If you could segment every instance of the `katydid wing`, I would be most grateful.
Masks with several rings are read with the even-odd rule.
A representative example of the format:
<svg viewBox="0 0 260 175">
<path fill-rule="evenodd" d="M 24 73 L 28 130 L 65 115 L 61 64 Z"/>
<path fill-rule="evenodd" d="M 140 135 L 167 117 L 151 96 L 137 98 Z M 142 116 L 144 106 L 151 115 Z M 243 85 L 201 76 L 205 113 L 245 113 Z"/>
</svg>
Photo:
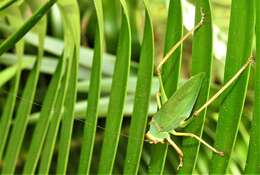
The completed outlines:
<svg viewBox="0 0 260 175">
<path fill-rule="evenodd" d="M 151 123 L 150 124 L 150 128 L 149 133 L 155 136 L 158 131 L 161 132 L 168 132 L 173 130 L 177 128 L 182 124 L 180 123 L 189 117 L 190 117 L 191 112 L 197 99 L 201 86 L 202 82 L 204 78 L 204 73 L 200 73 L 192 77 L 179 88 L 168 100 L 161 108 L 158 112 L 155 113 Z M 156 131 L 152 128 L 155 128 L 160 129 Z"/>
</svg>

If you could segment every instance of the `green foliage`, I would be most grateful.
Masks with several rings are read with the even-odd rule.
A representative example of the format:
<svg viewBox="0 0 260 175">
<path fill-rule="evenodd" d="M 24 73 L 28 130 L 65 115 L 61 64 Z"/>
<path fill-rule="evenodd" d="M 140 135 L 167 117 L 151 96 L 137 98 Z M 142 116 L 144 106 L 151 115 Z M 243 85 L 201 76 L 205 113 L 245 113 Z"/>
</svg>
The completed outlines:
<svg viewBox="0 0 260 175">
<path fill-rule="evenodd" d="M 65 57 L 63 57 L 60 61 L 58 67 L 57 65 L 56 71 L 54 74 L 48 89 L 46 93 L 41 112 L 40 116 L 35 129 L 34 136 L 33 134 L 31 145 L 29 149 L 28 156 L 30 159 L 27 160 L 25 165 L 24 172 L 25 173 L 34 173 L 36 166 L 38 162 L 43 144 L 47 131 L 50 120 L 54 113 L 58 112 L 57 108 L 55 108 L 55 104 L 57 97 L 61 79 L 63 74 L 62 74 L 65 68 L 64 68 L 66 64 Z M 55 111 L 50 114 L 49 115 L 49 111 Z"/>
<path fill-rule="evenodd" d="M 12 87 L 11 92 L 8 97 L 1 119 L 0 126 L 0 137 L 2 138 L 0 142 L 0 159 L 2 159 L 4 149 L 11 124 L 12 116 L 14 112 L 14 108 L 16 99 L 16 97 L 18 90 L 21 73 L 21 68 L 24 46 L 24 41 L 22 40 L 16 44 L 17 58 L 18 59 L 16 64 L 15 65 L 8 68 L 1 72 L 1 78 L 3 78 L 0 83 L 6 83 L 5 80 L 9 80 L 15 73 L 16 75 L 15 80 L 13 80 L 13 84 L 14 83 Z M 16 18 L 12 18 L 11 14 L 8 16 L 11 22 L 11 25 L 15 27 L 15 28 L 19 28 L 19 25 L 21 25 L 21 21 L 19 19 L 21 15 L 20 14 L 17 8 L 14 7 L 12 10 L 16 12 Z M 2 86 L 1 84 L 0 87 Z"/>
<path fill-rule="evenodd" d="M 221 80 L 220 73 L 212 72 L 212 67 L 219 70 L 225 66 L 215 66 L 214 49 L 213 38 L 216 34 L 214 30 L 220 22 L 215 20 L 216 13 L 224 5 L 222 1 L 196 0 L 194 6 L 183 0 L 173 0 L 166 4 L 160 1 L 153 1 L 97 0 L 90 1 L 56 0 L 27 1 L 5 0 L 0 2 L 0 163 L 0 172 L 4 174 L 25 173 L 23 174 L 49 173 L 58 174 L 86 174 L 97 173 L 111 174 L 116 173 L 123 174 L 184 174 L 227 173 L 238 174 L 248 173 L 255 174 L 260 173 L 259 166 L 259 84 L 259 51 L 260 3 L 256 1 L 232 1 L 225 67 L 224 83 L 228 81 L 244 64 L 252 51 L 255 23 L 256 25 L 256 64 L 251 72 L 248 68 L 221 97 L 184 128 L 184 132 L 191 132 L 202 137 L 211 144 L 215 142 L 215 147 L 225 153 L 224 158 L 210 153 L 195 140 L 188 138 L 172 138 L 184 152 L 184 165 L 177 173 L 178 157 L 174 150 L 166 144 L 150 145 L 144 137 L 149 118 L 154 115 L 159 115 L 160 123 L 167 130 L 178 127 L 177 118 L 182 120 L 188 116 L 175 116 L 187 105 L 191 108 L 196 99 L 194 110 L 200 108 L 219 88 L 216 80 Z M 194 32 L 194 36 L 179 46 L 162 67 L 162 82 L 170 101 L 161 108 L 168 113 L 156 112 L 157 108 L 155 97 L 159 84 L 153 72 L 155 56 L 165 55 L 182 37 L 186 17 L 191 7 L 195 9 L 195 25 L 201 20 L 201 9 L 205 14 L 205 23 Z M 182 99 L 172 99 L 174 93 L 183 82 L 182 74 L 193 76 L 203 71 L 205 75 L 203 83 L 195 84 L 181 90 Z M 192 99 L 192 105 L 182 104 L 191 88 L 202 86 L 197 98 Z M 61 17 L 56 22 L 50 22 L 58 11 Z M 158 22 L 165 12 L 162 23 Z M 57 35 L 57 29 L 64 31 Z M 251 74 L 254 83 L 249 82 Z M 165 31 L 165 39 L 161 39 Z M 165 41 L 164 48 L 160 45 Z M 51 9 L 55 3 L 56 9 Z M 138 40 L 143 37 L 141 44 Z M 220 28 L 227 28 L 221 24 Z M 250 107 L 254 101 L 254 108 Z"/>
<path fill-rule="evenodd" d="M 124 0 L 121 1 L 123 14 L 122 18 L 121 27 L 121 31 L 119 37 L 117 56 L 114 71 L 109 104 L 105 131 L 100 160 L 98 173 L 104 174 L 105 173 L 112 173 L 114 163 L 116 155 L 116 152 L 119 140 L 120 135 L 120 131 L 123 117 L 123 108 L 125 100 L 126 93 L 127 83 L 129 72 L 130 65 L 131 43 L 131 34 L 128 14 L 127 7 Z"/>
<path fill-rule="evenodd" d="M 259 59 L 260 51 L 260 3 L 259 1 L 255 1 L 255 5 L 256 23 L 256 62 L 255 83 L 255 98 L 253 118 L 251 126 L 251 134 L 249 147 L 247 160 L 245 169 L 245 173 L 250 174 L 259 174 L 260 172 L 260 167 L 258 166 L 260 162 L 259 155 L 260 157 L 260 151 L 259 149 L 260 145 L 259 141 L 260 117 L 260 109 L 256 106 L 259 106 L 260 100 L 260 63 Z"/>
<path fill-rule="evenodd" d="M 141 51 L 139 66 L 137 85 L 136 86 L 135 99 L 129 134 L 128 144 L 127 147 L 127 151 L 124 166 L 124 173 L 129 174 L 137 174 L 141 157 L 144 139 L 145 130 L 147 122 L 148 114 L 148 110 L 150 98 L 150 94 L 152 81 L 154 56 L 154 40 L 152 24 L 149 8 L 146 1 L 145 3 L 145 20 L 144 33 Z"/>
<path fill-rule="evenodd" d="M 200 72 L 205 72 L 205 79 L 202 86 L 198 99 L 196 103 L 195 109 L 201 107 L 207 100 L 209 95 L 211 76 L 212 54 L 213 46 L 212 39 L 213 31 L 212 27 L 211 10 L 210 5 L 208 0 L 196 0 L 196 14 L 195 21 L 198 22 L 201 18 L 200 10 L 202 9 L 205 14 L 205 21 L 202 27 L 197 30 L 194 35 L 192 49 L 192 74 L 194 75 Z M 184 168 L 180 170 L 179 174 L 188 174 L 192 173 L 195 167 L 195 163 L 197 160 L 200 143 L 195 140 L 191 138 L 184 138 L 182 143 L 184 155 Z M 199 114 L 198 119 L 194 120 L 190 125 L 185 128 L 185 132 L 191 132 L 201 137 L 202 135 L 206 114 L 206 110 Z"/>
<path fill-rule="evenodd" d="M 20 151 L 28 122 L 28 118 L 27 117 L 30 113 L 32 106 L 32 102 L 34 98 L 37 84 L 40 72 L 41 61 L 43 56 L 43 45 L 46 28 L 46 22 L 43 18 L 43 21 L 40 21 L 38 30 L 39 34 L 39 42 L 38 53 L 37 57 L 38 59 L 35 64 L 34 67 L 30 73 L 23 92 L 22 98 L 27 98 L 29 101 L 22 101 L 19 105 L 15 117 L 15 121 L 12 130 L 10 134 L 10 139 L 7 145 L 6 149 L 6 153 L 4 159 L 5 166 L 3 168 L 3 173 L 13 173 L 15 169 L 16 160 Z M 0 46 L 2 48 L 7 49 L 6 45 L 10 47 L 9 43 L 13 44 L 18 40 L 22 37 L 22 35 L 34 25 L 36 21 L 38 21 L 43 15 L 45 11 L 40 11 L 45 8 L 42 8 L 24 25 L 23 24 L 22 30 L 24 33 L 18 31 L 13 35 L 5 42 Z M 41 17 L 36 18 L 38 14 Z"/>
<path fill-rule="evenodd" d="M 183 31 L 182 29 L 183 25 L 182 20 L 182 10 L 181 1 L 179 0 L 175 0 L 177 1 L 170 1 L 168 15 L 167 23 L 167 27 L 165 39 L 164 54 L 166 54 L 170 49 L 173 45 L 174 45 L 181 39 Z M 173 54 L 171 58 L 163 65 L 162 74 L 162 80 L 164 84 L 165 92 L 168 97 L 170 97 L 174 92 L 177 89 L 178 85 L 180 70 L 182 47 L 181 45 Z M 163 145 L 159 144 L 161 145 L 152 145 L 153 153 L 151 156 L 151 160 L 149 169 L 150 173 L 163 173 L 166 158 L 168 147 L 168 145 Z"/>
<path fill-rule="evenodd" d="M 210 164 L 210 173 L 225 173 L 230 160 L 230 156 L 232 152 L 235 142 L 242 113 L 246 95 L 247 86 L 248 82 L 249 70 L 247 70 L 238 80 L 232 89 L 223 94 L 223 100 L 220 107 L 219 119 L 217 127 L 216 136 L 216 140 L 215 144 L 217 148 L 223 150 L 225 154 L 224 158 L 214 155 Z M 242 0 L 244 1 L 235 2 L 237 1 L 232 2 L 231 15 L 229 33 L 228 43 L 227 48 L 227 55 L 225 67 L 225 81 L 228 81 L 246 61 L 251 54 L 255 20 L 254 15 L 254 5 L 253 1 L 248 1 Z M 238 32 L 239 33 L 239 37 L 235 34 Z"/>
<path fill-rule="evenodd" d="M 96 12 L 97 19 L 97 23 L 98 21 L 95 42 L 95 47 L 93 62 L 91 77 L 90 81 L 90 85 L 88 101 L 88 105 L 86 113 L 86 118 L 85 123 L 83 140 L 80 158 L 78 173 L 82 174 L 89 173 L 93 154 L 93 150 L 95 142 L 96 128 L 98 117 L 98 106 L 100 95 L 101 89 L 100 85 L 102 73 L 102 64 L 101 66 L 104 45 L 103 38 L 104 40 L 103 17 L 103 10 L 101 1 L 94 1 Z"/>
<path fill-rule="evenodd" d="M 24 23 L 22 27 L 16 32 L 2 43 L 1 42 L 0 49 L 0 55 L 1 55 L 9 49 L 13 47 L 15 43 L 21 39 L 37 22 L 41 19 L 43 15 L 45 15 L 52 6 L 56 1 L 57 0 L 50 0 L 36 12 L 35 13 L 26 23 Z"/>
</svg>

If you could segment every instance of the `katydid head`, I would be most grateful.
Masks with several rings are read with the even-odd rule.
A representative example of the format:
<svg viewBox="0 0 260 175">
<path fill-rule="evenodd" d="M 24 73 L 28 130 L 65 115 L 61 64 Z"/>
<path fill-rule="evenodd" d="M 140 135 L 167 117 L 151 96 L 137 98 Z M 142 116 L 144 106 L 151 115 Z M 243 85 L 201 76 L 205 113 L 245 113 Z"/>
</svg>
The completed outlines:
<svg viewBox="0 0 260 175">
<path fill-rule="evenodd" d="M 165 139 L 169 137 L 169 136 L 168 132 L 160 132 L 160 130 L 158 130 L 158 128 L 153 124 L 155 123 L 151 122 L 150 125 L 149 131 L 147 132 L 145 136 L 149 143 L 154 144 L 161 143 L 165 143 Z"/>
<path fill-rule="evenodd" d="M 148 131 L 145 135 L 145 136 L 147 140 L 150 144 L 157 144 L 158 142 L 159 141 L 155 138 L 157 137 L 155 137 Z"/>
</svg>

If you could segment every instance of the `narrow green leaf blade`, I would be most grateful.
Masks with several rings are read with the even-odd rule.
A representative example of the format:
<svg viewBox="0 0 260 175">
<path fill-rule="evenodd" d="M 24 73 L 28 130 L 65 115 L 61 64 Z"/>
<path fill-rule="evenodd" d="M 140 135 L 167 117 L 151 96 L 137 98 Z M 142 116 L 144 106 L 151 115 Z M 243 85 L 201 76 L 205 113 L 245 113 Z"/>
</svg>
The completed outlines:
<svg viewBox="0 0 260 175">
<path fill-rule="evenodd" d="M 165 39 L 164 54 L 165 54 L 182 38 L 183 32 L 182 11 L 182 5 L 180 0 L 176 0 L 174 1 L 170 1 L 168 14 Z M 178 47 L 169 59 L 163 66 L 162 73 L 162 77 L 164 85 L 165 92 L 168 97 L 170 97 L 176 90 L 178 86 L 179 79 L 180 73 L 180 69 L 182 53 L 182 43 L 179 48 Z"/>
<path fill-rule="evenodd" d="M 6 154 L 4 160 L 3 174 L 4 173 L 13 173 L 15 169 L 16 161 L 20 151 L 25 133 L 27 127 L 28 121 L 28 117 L 31 111 L 32 106 L 36 90 L 38 80 L 40 71 L 41 62 L 43 55 L 43 49 L 45 32 L 46 28 L 45 21 L 40 21 L 39 26 L 40 26 L 39 31 L 39 38 L 38 57 L 37 62 L 36 62 L 34 67 L 30 73 L 29 77 L 26 83 L 24 90 L 23 89 L 22 99 L 27 99 L 20 102 L 16 115 L 15 122 L 13 126 L 12 130 L 8 144 Z M 21 28 L 19 31 L 22 30 Z"/>
<path fill-rule="evenodd" d="M 64 57 L 62 56 L 56 69 L 56 71 L 53 76 L 50 84 L 46 93 L 42 108 L 39 119 L 36 125 L 29 150 L 26 163 L 23 172 L 25 174 L 32 174 L 35 172 L 36 166 L 39 160 L 44 141 L 46 136 L 51 117 L 50 111 L 55 111 L 55 104 L 60 86 L 61 82 L 61 78 L 62 78 L 65 67 L 65 62 L 66 64 Z"/>
<path fill-rule="evenodd" d="M 6 144 L 8 135 L 10 130 L 11 122 L 13 115 L 15 106 L 16 98 L 18 91 L 21 73 L 22 65 L 22 59 L 24 55 L 24 40 L 18 41 L 15 47 L 17 58 L 17 63 L 1 72 L 0 79 L 0 87 L 8 80 L 15 75 L 16 75 L 14 81 L 13 79 L 13 84 L 11 90 L 4 108 L 3 113 L 0 120 L 0 160 L 2 160 L 2 158 Z M 14 27 L 15 28 L 19 28 L 22 24 L 20 18 L 21 18 L 21 14 L 18 8 L 13 8 L 9 10 L 11 11 L 12 9 L 14 16 L 15 14 L 15 19 L 12 15 L 7 15 L 8 20 L 9 18 L 10 25 Z"/>
<path fill-rule="evenodd" d="M 232 91 L 228 91 L 228 93 L 224 93 L 225 97 L 220 110 L 219 121 L 218 121 L 215 145 L 217 149 L 223 150 L 225 154 L 224 158 L 214 154 L 212 160 L 210 164 L 210 174 L 215 173 L 225 174 L 227 169 L 232 151 L 234 146 L 243 109 L 246 93 L 247 86 L 248 82 L 249 70 L 246 70 L 240 78 L 239 78 L 234 86 L 232 86 Z M 254 32 L 254 1 L 240 0 L 242 1 L 232 1 L 231 14 L 227 53 L 225 68 L 225 82 L 229 80 L 241 67 L 247 60 L 247 59 L 251 54 L 253 34 Z"/>
<path fill-rule="evenodd" d="M 153 31 L 151 18 L 149 10 L 145 1 L 146 12 L 145 17 L 145 24 L 143 42 L 141 48 L 141 53 L 138 73 L 138 77 L 136 89 L 134 107 L 132 116 L 128 142 L 126 158 L 125 157 L 124 172 L 126 174 L 137 174 L 143 146 L 145 130 L 147 121 L 149 104 L 150 98 L 151 85 L 153 74 L 154 45 Z"/>
<path fill-rule="evenodd" d="M 15 43 L 21 39 L 37 22 L 39 22 L 39 21 L 48 11 L 57 0 L 49 0 L 47 3 L 38 10 L 35 13 L 18 31 L 13 34 L 6 40 L 2 43 L 1 42 L 0 49 L 0 55 L 1 55 L 9 49 L 13 47 Z"/>
<path fill-rule="evenodd" d="M 13 80 L 13 84 L 7 99 L 7 101 L 4 108 L 3 113 L 0 120 L 0 160 L 2 160 L 3 153 L 6 143 L 8 134 L 10 130 L 11 122 L 14 111 L 15 104 L 16 100 L 16 96 L 18 92 L 19 85 L 21 72 L 21 61 L 23 56 L 24 42 L 25 41 L 19 41 L 16 47 L 17 53 L 17 57 L 18 61 L 17 64 L 7 69 L 15 69 L 8 73 L 9 75 L 14 73 L 15 74 L 16 73 L 15 79 Z M 2 75 L 2 74 L 0 75 L 1 77 Z M 0 86 L 1 88 L 1 84 Z"/>
<path fill-rule="evenodd" d="M 175 44 L 181 39 L 183 33 L 182 10 L 181 0 L 175 0 L 171 1 L 170 0 L 168 15 L 167 23 L 167 27 L 165 39 L 164 54 L 166 54 L 170 49 Z M 162 72 L 162 78 L 164 85 L 166 95 L 169 97 L 174 93 L 178 86 L 181 60 L 182 44 L 173 54 L 171 58 L 163 65 Z M 163 172 L 168 148 L 168 144 L 162 145 L 164 144 L 159 144 L 155 145 L 152 145 L 151 148 L 152 151 L 151 160 L 149 167 L 149 174 L 162 174 Z"/>
<path fill-rule="evenodd" d="M 122 10 L 123 11 L 121 29 L 120 33 L 118 46 L 116 63 L 114 72 L 111 92 L 108 113 L 107 117 L 106 126 L 100 160 L 98 173 L 102 174 L 106 173 L 111 174 L 113 169 L 119 138 L 121 126 L 123 115 L 123 111 L 126 93 L 127 82 L 129 71 L 130 62 L 131 44 L 131 36 L 130 31 L 131 33 L 130 27 L 127 9 L 126 5 L 124 0 L 121 0 Z"/>
<path fill-rule="evenodd" d="M 5 69 L 0 72 L 0 87 L 1 87 L 11 79 L 15 76 L 18 70 L 18 66 L 17 64 L 12 66 L 11 66 Z"/>
<path fill-rule="evenodd" d="M 66 60 L 67 62 L 66 68 L 65 70 L 66 72 L 62 79 L 60 86 L 59 91 L 56 102 L 55 103 L 54 111 L 50 114 L 51 122 L 48 128 L 47 134 L 42 152 L 41 157 L 41 161 L 39 167 L 39 174 L 48 174 L 49 172 L 51 162 L 54 150 L 57 137 L 61 119 L 64 113 L 63 112 L 63 108 L 66 96 L 67 95 L 63 95 L 66 94 L 68 86 L 69 76 L 70 72 L 68 60 Z"/>
<path fill-rule="evenodd" d="M 60 9 L 63 17 L 65 20 L 64 26 L 68 37 L 72 41 L 67 47 L 67 49 L 73 49 L 74 53 L 70 59 L 71 65 L 70 76 L 69 80 L 68 89 L 66 93 L 66 97 L 64 107 L 64 115 L 62 119 L 62 124 L 60 134 L 59 147 L 59 151 L 56 172 L 58 174 L 66 174 L 67 166 L 69 157 L 70 149 L 71 138 L 74 121 L 74 108 L 76 103 L 77 91 L 78 67 L 79 62 L 80 40 L 80 15 L 79 11 L 78 2 L 73 0 L 63 0 L 58 3 Z"/>
<path fill-rule="evenodd" d="M 195 108 L 199 108 L 207 101 L 209 94 L 211 77 L 212 57 L 212 47 L 213 49 L 212 38 L 213 33 L 212 29 L 211 12 L 209 0 L 196 0 L 196 18 L 195 16 L 196 25 L 201 19 L 201 8 L 205 14 L 205 21 L 203 25 L 195 32 L 193 40 L 192 55 L 192 75 L 196 74 L 200 72 L 205 72 L 205 78 L 203 82 L 199 96 L 196 103 Z M 199 149 L 200 143 L 192 138 L 187 138 L 183 138 L 182 146 L 184 155 L 184 166 L 180 169 L 179 174 L 192 174 L 193 171 L 196 165 L 197 158 Z M 188 125 L 185 129 L 186 132 L 191 132 L 201 137 L 203 130 L 205 117 L 206 115 L 206 110 L 204 110 L 199 116 Z"/>
<path fill-rule="evenodd" d="M 10 93 L 8 96 L 7 101 L 4 108 L 3 113 L 1 117 L 0 124 L 0 160 L 2 160 L 3 152 L 4 154 L 4 149 L 6 145 L 8 134 L 9 133 L 12 119 L 12 116 L 14 112 L 15 103 L 16 99 L 16 95 L 18 90 L 19 84 L 19 79 L 18 74 L 14 81 L 14 83 L 10 91 Z"/>
<path fill-rule="evenodd" d="M 73 97 L 72 98 L 73 103 L 75 103 L 72 91 L 74 91 L 75 75 L 75 63 L 77 67 L 78 61 L 78 52 L 79 44 L 80 38 L 79 40 L 78 23 L 78 13 L 74 11 L 77 7 L 77 2 L 72 2 L 69 0 L 59 1 L 59 8 L 61 12 L 64 21 L 64 25 L 66 30 L 64 30 L 64 56 L 66 59 L 67 65 L 65 71 L 66 73 L 63 78 L 62 83 L 59 94 L 57 99 L 55 108 L 55 112 L 52 117 L 51 123 L 48 130 L 47 137 L 45 141 L 45 145 L 43 150 L 42 155 L 39 171 L 39 173 L 47 174 L 49 171 L 54 151 L 55 144 L 56 142 L 60 124 L 62 117 L 66 116 L 71 112 L 71 108 L 66 109 L 67 105 L 67 98 Z M 71 91 L 67 89 L 69 86 L 72 88 Z M 68 128 L 70 133 L 72 128 Z M 72 109 L 75 106 L 72 104 Z M 67 155 L 66 151 L 63 153 Z M 72 81 L 70 85 L 70 79 Z"/>
<path fill-rule="evenodd" d="M 66 97 L 64 107 L 64 114 L 62 119 L 62 123 L 60 135 L 59 146 L 58 162 L 57 163 L 57 171 L 56 169 L 57 174 L 66 174 L 67 165 L 69 156 L 71 138 L 74 120 L 74 109 L 76 101 L 77 89 L 76 91 L 77 84 L 77 80 L 78 60 L 78 53 L 79 52 L 75 51 L 75 54 L 72 60 L 69 83 L 68 85 L 68 89 L 66 93 Z"/>
<path fill-rule="evenodd" d="M 110 52 L 115 53 L 117 48 L 116 47 L 118 43 L 118 33 L 120 30 L 120 18 L 121 13 L 119 9 L 120 9 L 120 1 L 116 0 L 103 0 L 102 3 L 103 3 L 104 15 L 104 25 L 106 42 L 107 50 Z"/>
<path fill-rule="evenodd" d="M 84 133 L 82 146 L 79 165 L 78 174 L 88 174 L 90 169 L 93 152 L 94 144 L 95 142 L 96 128 L 98 116 L 98 108 L 101 86 L 100 88 L 102 69 L 101 71 L 102 65 L 102 61 L 104 45 L 103 41 L 104 39 L 104 29 L 102 1 L 100 0 L 94 0 L 95 10 L 96 8 L 97 23 L 97 27 L 95 39 L 95 46 L 93 59 L 91 76 L 90 83 L 88 98 L 88 104 L 87 108 L 85 124 L 84 129 Z"/>
<path fill-rule="evenodd" d="M 255 4 L 256 24 L 256 61 L 255 82 L 255 86 L 254 91 L 255 95 L 254 106 L 253 118 L 251 122 L 251 129 L 249 147 L 247 160 L 245 170 L 245 174 L 260 174 L 260 145 L 260 140 L 259 136 L 260 130 L 260 107 L 259 109 L 260 103 L 260 2 L 259 0 L 255 0 Z"/>
</svg>

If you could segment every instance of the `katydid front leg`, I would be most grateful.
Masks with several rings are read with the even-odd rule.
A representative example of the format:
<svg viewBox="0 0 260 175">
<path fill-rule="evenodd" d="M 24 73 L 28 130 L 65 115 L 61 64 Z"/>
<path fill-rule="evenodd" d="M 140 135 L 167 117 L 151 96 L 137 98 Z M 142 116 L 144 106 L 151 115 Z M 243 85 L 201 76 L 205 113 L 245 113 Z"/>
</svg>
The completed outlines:
<svg viewBox="0 0 260 175">
<path fill-rule="evenodd" d="M 183 165 L 183 157 L 184 155 L 182 151 L 174 141 L 169 137 L 170 138 L 166 138 L 168 143 L 175 149 L 179 157 L 179 164 L 177 168 L 178 171 Z"/>
</svg>

